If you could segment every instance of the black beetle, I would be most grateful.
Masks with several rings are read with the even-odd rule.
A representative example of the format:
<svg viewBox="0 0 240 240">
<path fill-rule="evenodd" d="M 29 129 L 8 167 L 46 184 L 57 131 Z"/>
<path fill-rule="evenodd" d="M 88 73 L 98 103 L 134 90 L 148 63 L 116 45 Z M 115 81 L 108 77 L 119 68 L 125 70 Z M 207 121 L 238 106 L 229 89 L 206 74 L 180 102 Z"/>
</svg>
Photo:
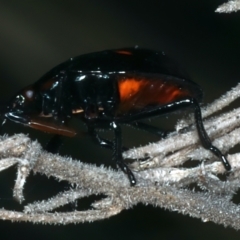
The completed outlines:
<svg viewBox="0 0 240 240">
<path fill-rule="evenodd" d="M 124 162 L 122 157 L 121 124 L 131 124 L 137 127 L 152 130 L 150 126 L 142 124 L 139 120 L 164 114 L 190 106 L 194 108 L 196 123 L 200 139 L 204 147 L 212 152 L 221 159 L 226 170 L 230 170 L 231 166 L 226 158 L 217 148 L 212 145 L 203 125 L 199 103 L 202 99 L 202 90 L 197 84 L 189 80 L 163 52 L 134 48 L 127 48 L 123 49 L 109 50 L 77 56 L 57 66 L 47 73 L 36 82 L 16 94 L 8 104 L 2 114 L 3 118 L 18 123 L 47 132 L 71 137 L 76 135 L 76 131 L 70 129 L 67 125 L 68 120 L 73 117 L 79 117 L 86 125 L 89 133 L 95 141 L 102 146 L 113 149 L 116 163 L 128 176 L 131 185 L 136 185 L 135 176 Z M 99 128 L 114 130 L 115 138 L 113 142 L 102 139 L 95 131 Z"/>
</svg>

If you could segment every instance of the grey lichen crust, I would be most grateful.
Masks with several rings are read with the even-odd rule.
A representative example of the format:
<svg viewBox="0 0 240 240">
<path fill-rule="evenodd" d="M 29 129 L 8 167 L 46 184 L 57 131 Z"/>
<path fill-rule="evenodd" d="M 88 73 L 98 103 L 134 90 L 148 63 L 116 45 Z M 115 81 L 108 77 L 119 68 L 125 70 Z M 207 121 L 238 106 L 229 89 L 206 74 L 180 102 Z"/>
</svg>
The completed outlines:
<svg viewBox="0 0 240 240">
<path fill-rule="evenodd" d="M 240 2 L 239 0 L 235 0 L 231 1 L 232 0 L 228 1 L 228 2 L 221 5 L 215 10 L 215 12 L 222 13 L 229 13 L 236 12 L 240 10 Z"/>
</svg>

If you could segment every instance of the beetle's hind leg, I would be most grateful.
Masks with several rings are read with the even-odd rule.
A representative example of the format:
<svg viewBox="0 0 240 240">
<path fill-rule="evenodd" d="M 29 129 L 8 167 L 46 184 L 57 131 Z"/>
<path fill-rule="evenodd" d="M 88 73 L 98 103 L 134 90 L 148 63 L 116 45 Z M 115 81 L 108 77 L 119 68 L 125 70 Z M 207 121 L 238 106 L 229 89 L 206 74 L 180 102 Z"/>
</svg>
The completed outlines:
<svg viewBox="0 0 240 240">
<path fill-rule="evenodd" d="M 138 113 L 138 114 L 133 115 L 126 117 L 123 119 L 121 119 L 122 122 L 127 123 L 131 121 L 138 121 L 145 118 L 148 118 L 152 117 L 169 113 L 182 108 L 189 107 L 194 107 L 194 111 L 196 123 L 197 128 L 199 137 L 204 148 L 211 151 L 211 152 L 221 160 L 226 170 L 229 171 L 231 170 L 231 166 L 230 164 L 224 155 L 219 149 L 212 145 L 212 143 L 203 125 L 201 110 L 197 100 L 194 98 L 189 97 L 181 100 L 179 100 L 158 108 L 149 109 L 148 111 Z"/>
<path fill-rule="evenodd" d="M 195 106 L 195 116 L 196 124 L 200 140 L 201 140 L 203 147 L 211 151 L 216 156 L 221 160 L 226 170 L 229 171 L 231 170 L 231 166 L 227 159 L 226 158 L 219 149 L 212 145 L 211 141 L 208 136 L 203 125 L 201 110 L 199 105 L 196 99 L 192 98 L 194 99 L 190 99 L 191 103 Z"/>
</svg>

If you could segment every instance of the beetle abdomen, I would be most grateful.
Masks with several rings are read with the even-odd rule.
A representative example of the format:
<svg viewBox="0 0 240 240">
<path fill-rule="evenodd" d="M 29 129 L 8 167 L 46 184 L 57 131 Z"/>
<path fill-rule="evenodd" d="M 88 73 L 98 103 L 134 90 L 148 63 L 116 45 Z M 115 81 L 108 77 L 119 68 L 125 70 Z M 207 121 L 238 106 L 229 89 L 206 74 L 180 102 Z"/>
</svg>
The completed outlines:
<svg viewBox="0 0 240 240">
<path fill-rule="evenodd" d="M 132 75 L 122 77 L 117 80 L 119 93 L 119 104 L 116 112 L 118 116 L 124 115 L 125 114 L 141 112 L 156 106 L 160 107 L 185 98 L 194 97 L 200 102 L 202 98 L 202 92 L 200 87 L 196 84 L 188 80 L 188 81 L 170 76 L 156 74 L 138 74 L 130 76 Z"/>
</svg>

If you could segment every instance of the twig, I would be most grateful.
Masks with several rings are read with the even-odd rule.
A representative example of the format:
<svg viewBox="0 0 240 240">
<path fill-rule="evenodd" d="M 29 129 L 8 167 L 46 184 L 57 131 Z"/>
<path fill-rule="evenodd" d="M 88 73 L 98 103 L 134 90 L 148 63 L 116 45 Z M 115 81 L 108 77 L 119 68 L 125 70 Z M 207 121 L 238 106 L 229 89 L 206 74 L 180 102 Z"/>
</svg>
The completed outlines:
<svg viewBox="0 0 240 240">
<path fill-rule="evenodd" d="M 108 169 L 103 166 L 99 167 L 48 153 L 43 151 L 37 142 L 32 142 L 29 138 L 22 134 L 9 137 L 4 136 L 0 140 L 0 172 L 13 165 L 17 165 L 17 177 L 13 193 L 14 197 L 22 204 L 23 200 L 23 188 L 28 176 L 31 171 L 53 177 L 60 181 L 65 180 L 73 186 L 71 190 L 60 192 L 52 198 L 25 205 L 23 213 L 1 209 L 0 214 L 0 219 L 16 221 L 27 221 L 41 223 L 54 223 L 63 224 L 74 223 L 104 219 L 119 213 L 124 209 L 128 209 L 139 203 L 150 204 L 201 219 L 205 222 L 210 221 L 240 230 L 240 206 L 230 201 L 239 187 L 240 173 L 240 153 L 228 155 L 228 159 L 232 167 L 232 171 L 227 174 L 225 182 L 221 180 L 218 176 L 225 173 L 222 163 L 210 152 L 202 148 L 195 128 L 190 117 L 178 124 L 178 131 L 171 133 L 164 139 L 159 142 L 125 152 L 123 157 L 137 160 L 131 165 L 137 180 L 136 187 L 130 187 L 128 179 L 122 172 Z M 240 141 L 240 108 L 239 108 L 204 121 L 204 125 L 214 144 L 224 152 L 228 151 Z M 92 209 L 65 213 L 57 211 L 58 207 L 92 195 L 106 196 L 96 202 L 92 203 Z M 239 85 L 218 100 L 204 109 L 204 116 L 209 116 L 228 104 L 240 95 Z M 181 166 L 192 160 L 198 161 L 200 166 L 185 168 Z M 190 183 L 200 187 L 201 191 L 195 191 L 189 188 Z M 142 158 L 147 156 L 150 158 L 145 161 L 137 161 L 138 158 Z"/>
<path fill-rule="evenodd" d="M 235 12 L 239 10 L 240 10 L 240 1 L 238 0 L 234 0 L 232 1 L 228 1 L 228 2 L 221 5 L 215 10 L 215 12 L 224 13 L 228 13 Z"/>
</svg>

